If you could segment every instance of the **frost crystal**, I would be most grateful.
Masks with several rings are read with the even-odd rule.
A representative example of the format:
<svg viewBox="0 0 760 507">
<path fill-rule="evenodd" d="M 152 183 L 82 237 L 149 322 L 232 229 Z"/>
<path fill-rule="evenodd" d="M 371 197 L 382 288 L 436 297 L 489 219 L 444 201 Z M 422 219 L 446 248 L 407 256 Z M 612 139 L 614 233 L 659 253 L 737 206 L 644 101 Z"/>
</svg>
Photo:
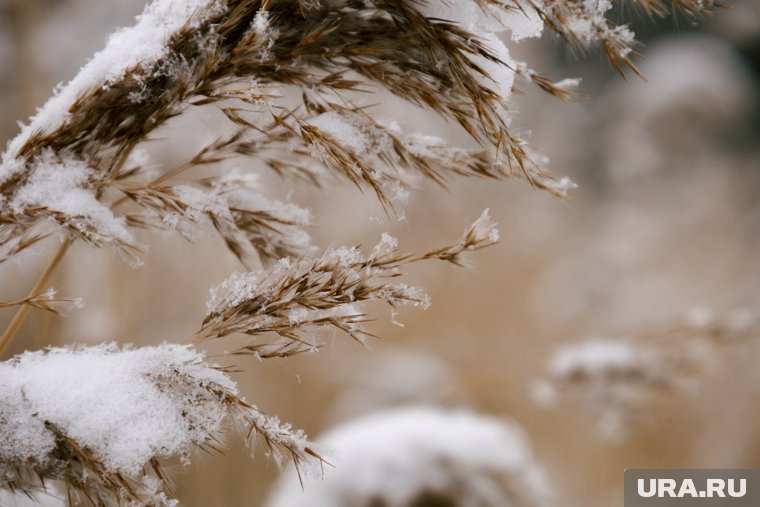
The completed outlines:
<svg viewBox="0 0 760 507">
<path fill-rule="evenodd" d="M 489 209 L 485 209 L 480 216 L 477 221 L 472 224 L 472 233 L 474 237 L 478 239 L 478 241 L 486 241 L 490 243 L 496 243 L 500 240 L 500 235 L 498 227 L 496 223 L 492 221 Z"/>
<path fill-rule="evenodd" d="M 252 272 L 244 273 L 236 272 L 217 285 L 211 287 L 206 305 L 208 313 L 219 307 L 236 306 L 248 299 L 254 294 L 256 287 L 262 276 L 262 272 Z M 281 260 L 279 265 L 283 265 Z"/>
</svg>

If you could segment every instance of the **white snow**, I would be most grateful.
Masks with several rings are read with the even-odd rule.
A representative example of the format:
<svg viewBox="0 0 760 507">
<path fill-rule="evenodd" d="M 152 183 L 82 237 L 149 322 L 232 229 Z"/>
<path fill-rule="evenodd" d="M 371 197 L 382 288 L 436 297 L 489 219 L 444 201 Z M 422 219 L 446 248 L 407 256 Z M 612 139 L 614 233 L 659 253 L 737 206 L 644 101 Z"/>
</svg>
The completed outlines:
<svg viewBox="0 0 760 507">
<path fill-rule="evenodd" d="M 254 296 L 256 290 L 264 275 L 263 271 L 257 271 L 253 272 L 237 272 L 233 273 L 222 282 L 210 288 L 206 305 L 208 313 L 214 311 L 224 308 L 231 308 Z M 290 259 L 286 258 L 281 260 L 273 267 L 273 271 L 280 271 L 289 269 L 290 265 Z"/>
<path fill-rule="evenodd" d="M 385 232 L 381 234 L 381 238 L 380 242 L 376 244 L 373 248 L 371 256 L 374 258 L 382 257 L 382 256 L 391 254 L 398 249 L 398 239 Z"/>
<path fill-rule="evenodd" d="M 575 190 L 578 186 L 575 182 L 568 177 L 564 176 L 557 180 L 553 180 L 546 178 L 542 179 L 542 183 L 551 188 L 561 195 L 566 196 L 568 195 L 570 191 Z"/>
<path fill-rule="evenodd" d="M 0 427 L 0 458 L 7 463 L 25 459 L 43 459 L 54 447 L 53 436 L 43 423 L 50 423 L 91 452 L 110 469 L 132 475 L 138 474 L 151 458 L 188 453 L 193 443 L 201 442 L 221 429 L 221 423 L 227 414 L 219 400 L 214 398 L 204 386 L 216 385 L 234 393 L 235 385 L 226 375 L 203 363 L 203 355 L 190 347 L 170 344 L 136 349 L 119 349 L 114 343 L 86 348 L 54 348 L 47 351 L 28 352 L 0 365 Z"/>
<path fill-rule="evenodd" d="M 597 36 L 595 28 L 606 22 L 604 17 L 605 13 L 611 9 L 613 4 L 608 0 L 584 0 L 579 4 L 583 6 L 583 16 L 570 16 L 567 20 L 568 28 L 585 44 L 589 44 L 595 40 Z"/>
<path fill-rule="evenodd" d="M 354 119 L 347 115 L 334 111 L 329 111 L 310 119 L 307 124 L 316 128 L 333 139 L 335 142 L 357 154 L 365 153 L 372 146 L 372 140 L 368 135 Z"/>
<path fill-rule="evenodd" d="M 572 89 L 577 88 L 580 86 L 582 79 L 577 77 L 575 78 L 566 78 L 561 80 L 554 83 L 557 87 L 565 89 Z"/>
<path fill-rule="evenodd" d="M 483 32 L 496 33 L 511 31 L 513 41 L 519 41 L 525 38 L 541 36 L 544 26 L 540 18 L 529 5 L 523 5 L 519 2 L 515 2 L 515 9 L 501 8 L 491 4 L 480 5 L 472 0 L 433 0 L 423 5 L 422 11 L 426 16 L 449 20 L 459 24 L 465 29 L 480 36 Z M 522 7 L 521 11 L 518 7 Z"/>
<path fill-rule="evenodd" d="M 562 379 L 578 374 L 584 374 L 592 377 L 603 376 L 606 372 L 615 371 L 627 371 L 640 369 L 647 360 L 646 355 L 641 351 L 637 350 L 635 344 L 620 340 L 606 340 L 598 339 L 565 346 L 559 349 L 552 358 L 549 368 L 552 375 Z"/>
<path fill-rule="evenodd" d="M 538 506 L 550 490 L 540 469 L 535 463 L 527 440 L 520 428 L 511 423 L 465 411 L 449 411 L 431 408 L 413 407 L 374 414 L 336 427 L 318 440 L 317 444 L 328 451 L 328 460 L 333 466 L 324 468 L 324 476 L 307 477 L 302 490 L 293 472 L 280 481 L 267 507 L 331 507 L 369 504 L 372 499 L 379 500 L 389 507 L 401 507 L 409 504 L 423 491 L 454 495 L 458 501 L 456 505 L 504 506 L 513 504 L 509 493 L 500 489 L 493 477 L 498 477 L 523 494 L 536 500 Z"/>
<path fill-rule="evenodd" d="M 496 63 L 480 57 L 474 58 L 475 63 L 483 67 L 491 78 L 489 84 L 505 101 L 510 97 L 515 78 L 514 69 L 516 64 L 499 34 L 510 31 L 512 42 L 518 42 L 527 38 L 539 37 L 543 33 L 544 25 L 537 13 L 529 6 L 522 6 L 517 1 L 514 9 L 501 8 L 490 4 L 480 5 L 472 0 L 453 1 L 445 0 L 433 0 L 422 5 L 421 10 L 426 16 L 448 20 L 456 23 L 466 30 L 477 35 L 494 56 L 504 64 Z"/>
<path fill-rule="evenodd" d="M 185 216 L 194 222 L 198 222 L 202 220 L 207 213 L 209 213 L 220 218 L 231 220 L 232 218 L 227 200 L 223 197 L 214 193 L 205 191 L 190 185 L 179 185 L 172 187 L 172 189 L 177 198 L 189 206 L 185 212 Z"/>
<path fill-rule="evenodd" d="M 91 234 L 96 239 L 107 242 L 117 240 L 128 243 L 132 241 L 132 236 L 122 218 L 116 218 L 110 208 L 98 201 L 94 193 L 87 187 L 94 173 L 83 161 L 75 159 L 58 159 L 49 149 L 35 159 L 30 169 L 31 173 L 28 179 L 14 195 L 9 204 L 14 213 L 23 213 L 26 208 L 42 207 L 65 215 L 67 224 L 84 233 Z"/>
<path fill-rule="evenodd" d="M 32 135 L 38 132 L 50 132 L 65 123 L 69 115 L 69 109 L 83 93 L 92 88 L 101 85 L 107 85 L 123 77 L 128 70 L 137 66 L 148 67 L 167 55 L 167 44 L 173 34 L 189 22 L 189 26 L 197 25 L 224 8 L 224 0 L 153 0 L 136 19 L 136 24 L 131 27 L 120 29 L 110 36 L 105 48 L 94 55 L 68 84 L 57 89 L 54 94 L 10 143 L 3 155 L 0 170 L 0 182 L 4 179 L 5 173 L 9 170 L 6 166 L 17 156 L 17 152 Z"/>
<path fill-rule="evenodd" d="M 257 13 L 251 25 L 251 27 L 258 36 L 260 48 L 260 60 L 263 61 L 270 60 L 272 57 L 271 49 L 274 45 L 279 34 L 277 30 L 271 27 L 269 16 L 269 12 L 261 8 Z"/>
<path fill-rule="evenodd" d="M 540 37 L 544 29 L 544 24 L 537 12 L 528 6 L 515 1 L 516 4 L 521 6 L 522 10 L 507 11 L 499 9 L 499 18 L 502 24 L 508 28 L 511 34 L 511 39 L 516 42 L 529 38 L 536 38 Z M 494 7 L 491 7 L 492 10 L 498 10 Z"/>
<path fill-rule="evenodd" d="M 270 27 L 269 17 L 269 13 L 263 9 L 258 11 L 254 19 L 252 25 L 257 34 L 262 35 L 266 34 Z"/>
<path fill-rule="evenodd" d="M 480 57 L 473 58 L 484 69 L 490 78 L 493 90 L 499 94 L 504 100 L 508 100 L 511 96 L 516 74 L 513 70 L 517 64 L 512 58 L 507 47 L 502 41 L 496 33 L 489 33 L 480 35 L 491 51 L 500 61 L 499 63 Z"/>
</svg>

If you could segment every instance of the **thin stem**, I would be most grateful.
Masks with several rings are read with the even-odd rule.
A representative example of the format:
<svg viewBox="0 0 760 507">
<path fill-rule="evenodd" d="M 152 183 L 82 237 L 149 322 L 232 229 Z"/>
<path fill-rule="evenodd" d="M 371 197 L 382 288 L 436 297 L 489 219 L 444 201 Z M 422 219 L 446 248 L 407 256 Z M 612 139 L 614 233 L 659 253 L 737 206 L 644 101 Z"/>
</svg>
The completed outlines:
<svg viewBox="0 0 760 507">
<path fill-rule="evenodd" d="M 32 297 L 40 293 L 47 284 L 67 252 L 73 240 L 68 238 L 63 241 L 55 255 L 38 279 L 31 291 L 29 297 Z M 0 338 L 0 357 L 10 344 L 25 320 L 32 307 L 28 304 L 23 304 L 18 310 Z M 112 174 L 117 174 L 121 171 L 129 156 L 139 142 L 135 140 L 129 143 L 125 148 L 112 168 Z M 98 199 L 102 196 L 98 194 Z"/>
<path fill-rule="evenodd" d="M 66 239 L 60 246 L 56 254 L 39 277 L 30 292 L 30 298 L 39 293 L 44 289 L 71 245 L 71 239 Z M 32 307 L 31 305 L 23 304 L 19 308 L 11 321 L 0 338 L 0 354 L 1 356 L 10 344 L 22 325 Z"/>
</svg>

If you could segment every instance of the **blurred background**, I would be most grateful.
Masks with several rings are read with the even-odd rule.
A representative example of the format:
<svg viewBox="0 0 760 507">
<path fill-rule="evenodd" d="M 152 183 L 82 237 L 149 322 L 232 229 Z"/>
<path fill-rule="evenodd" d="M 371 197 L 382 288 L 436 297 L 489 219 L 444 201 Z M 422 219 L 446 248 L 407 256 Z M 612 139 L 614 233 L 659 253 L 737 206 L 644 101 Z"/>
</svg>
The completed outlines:
<svg viewBox="0 0 760 507">
<path fill-rule="evenodd" d="M 271 192 L 311 208 L 317 226 L 311 232 L 317 246 L 372 245 L 383 231 L 398 237 L 403 250 L 418 251 L 452 241 L 487 206 L 501 227 L 502 243 L 472 256 L 473 266 L 464 270 L 440 263 L 410 267 L 410 282 L 426 289 L 434 304 L 427 310 L 405 309 L 396 317 L 405 327 L 393 325 L 388 308 L 374 307 L 372 330 L 379 336 L 369 351 L 343 336 L 324 336 L 327 346 L 317 354 L 282 360 L 239 360 L 241 391 L 267 413 L 276 414 L 315 437 L 334 424 L 376 410 L 409 403 L 462 407 L 516 421 L 524 428 L 564 507 L 621 507 L 624 468 L 760 468 L 760 374 L 756 366 L 760 339 L 722 345 L 694 388 L 640 409 L 640 420 L 621 439 L 604 439 L 590 414 L 572 402 L 545 409 L 535 402 L 531 390 L 558 346 L 592 337 L 614 337 L 645 332 L 679 320 L 698 307 L 720 314 L 741 309 L 756 313 L 760 300 L 760 0 L 739 0 L 697 23 L 678 15 L 654 22 L 629 5 L 613 15 L 631 21 L 645 57 L 636 61 L 647 81 L 630 74 L 623 80 L 600 52 L 579 55 L 554 35 L 510 46 L 512 53 L 554 79 L 583 77 L 580 91 L 590 97 L 565 105 L 526 85 L 512 98 L 516 129 L 526 134 L 556 175 L 567 175 L 580 185 L 568 202 L 550 197 L 519 181 L 453 180 L 447 190 L 427 185 L 415 193 L 403 219 L 387 216 L 372 198 L 343 183 L 320 190 L 264 175 Z M 191 247 L 177 235 L 146 234 L 142 239 L 150 248 L 143 267 L 135 270 L 113 253 L 75 245 L 54 285 L 63 294 L 83 297 L 85 307 L 62 318 L 34 312 L 8 354 L 53 344 L 115 342 L 142 344 L 181 340 L 194 332 L 203 316 L 208 287 L 241 268 L 212 233 L 197 239 Z M 0 13 L 0 139 L 8 140 L 60 82 L 68 80 L 116 27 L 128 25 L 145 3 L 139 0 L 1 0 Z M 279 471 L 273 462 L 232 435 L 223 457 L 199 453 L 190 467 L 175 469 L 177 495 L 186 506 L 262 506 Z M 148 152 L 154 163 L 179 159 L 216 134 L 224 119 L 214 110 L 200 110 L 162 132 L 170 141 Z M 25 295 L 51 252 L 49 242 L 0 268 L 0 298 Z M 411 115 L 406 105 L 391 101 L 377 113 L 411 131 L 451 137 L 456 134 L 429 114 Z M 11 320 L 11 311 L 0 312 L 0 326 Z"/>
</svg>

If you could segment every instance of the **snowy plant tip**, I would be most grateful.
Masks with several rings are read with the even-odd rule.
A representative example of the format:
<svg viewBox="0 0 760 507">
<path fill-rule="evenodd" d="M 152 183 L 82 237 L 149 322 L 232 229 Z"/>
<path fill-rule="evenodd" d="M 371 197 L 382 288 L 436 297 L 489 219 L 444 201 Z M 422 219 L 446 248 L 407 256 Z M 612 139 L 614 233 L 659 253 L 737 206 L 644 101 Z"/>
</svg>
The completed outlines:
<svg viewBox="0 0 760 507">
<path fill-rule="evenodd" d="M 699 380 L 708 373 L 710 365 L 721 358 L 720 347 L 760 336 L 760 322 L 756 313 L 743 309 L 719 315 L 702 307 L 689 312 L 681 322 L 629 337 L 617 339 L 592 339 L 560 347 L 549 360 L 546 377 L 534 384 L 533 394 L 538 403 L 547 407 L 556 404 L 562 396 L 580 401 L 581 407 L 593 417 L 603 437 L 617 439 L 625 435 L 629 427 L 642 423 L 641 414 L 647 413 L 645 405 L 662 396 L 692 391 L 699 386 Z"/>
<path fill-rule="evenodd" d="M 150 471 L 160 483 L 166 481 L 159 464 L 166 458 L 179 457 L 186 463 L 195 447 L 214 449 L 212 444 L 221 433 L 227 420 L 243 424 L 249 433 L 260 434 L 273 451 L 281 452 L 299 462 L 312 455 L 303 434 L 264 415 L 241 399 L 232 380 L 216 366 L 206 362 L 203 355 L 191 347 L 171 344 L 133 349 L 108 344 L 92 347 L 54 348 L 38 352 L 28 352 L 0 364 L 0 427 L 0 488 L 33 492 L 42 487 L 43 480 L 60 480 L 72 489 L 107 504 L 117 501 L 155 502 L 162 488 L 144 477 Z"/>
<path fill-rule="evenodd" d="M 332 467 L 325 468 L 324 476 L 310 477 L 301 489 L 293 474 L 283 477 L 267 507 L 346 507 L 360 505 L 379 505 L 390 507 L 406 507 L 418 505 L 476 505 L 486 507 L 534 507 L 551 505 L 551 488 L 542 470 L 535 461 L 525 434 L 516 424 L 466 411 L 451 411 L 429 408 L 410 407 L 373 414 L 340 425 L 318 439 L 320 445 L 330 449 Z"/>
<path fill-rule="evenodd" d="M 220 13 L 225 2 L 218 0 L 153 0 L 137 18 L 134 26 L 116 31 L 111 35 L 105 48 L 93 56 L 70 82 L 57 90 L 55 94 L 35 115 L 16 138 L 10 142 L 3 156 L 4 163 L 18 156 L 18 151 L 33 136 L 51 132 L 68 121 L 70 109 L 82 95 L 99 87 L 106 87 L 124 78 L 126 74 L 137 68 L 148 69 L 158 61 L 167 57 L 170 50 L 168 43 L 180 28 L 198 26 L 211 16 Z"/>
<path fill-rule="evenodd" d="M 257 337 L 267 334 L 279 336 L 282 341 L 273 344 L 254 342 L 236 352 L 253 354 L 261 357 L 286 356 L 316 349 L 314 330 L 320 327 L 334 327 L 362 343 L 370 334 L 361 326 L 366 319 L 360 304 L 371 301 L 383 301 L 392 307 L 407 305 L 425 308 L 430 304 L 428 298 L 421 290 L 396 281 L 405 265 L 419 261 L 438 259 L 462 266 L 466 253 L 494 245 L 499 239 L 499 232 L 486 209 L 457 242 L 422 254 L 399 253 L 397 240 L 386 233 L 367 255 L 357 247 L 330 249 L 318 258 L 282 259 L 270 270 L 235 274 L 211 289 L 207 303 L 208 312 L 201 328 L 194 338 L 197 343 L 206 339 L 223 337 L 235 333 L 242 333 Z"/>
<path fill-rule="evenodd" d="M 585 49 L 599 43 L 616 70 L 623 76 L 626 68 L 642 77 L 632 58 L 640 55 L 634 49 L 637 44 L 634 33 L 625 25 L 617 25 L 607 17 L 614 6 L 613 2 L 606 0 L 599 0 L 579 2 L 563 0 L 551 0 L 547 1 L 525 0 L 526 4 L 530 6 L 547 26 L 560 35 L 571 44 Z M 708 0 L 634 0 L 635 5 L 650 15 L 663 16 L 679 12 L 691 18 L 710 12 L 712 8 L 720 6 L 720 2 Z"/>
</svg>

